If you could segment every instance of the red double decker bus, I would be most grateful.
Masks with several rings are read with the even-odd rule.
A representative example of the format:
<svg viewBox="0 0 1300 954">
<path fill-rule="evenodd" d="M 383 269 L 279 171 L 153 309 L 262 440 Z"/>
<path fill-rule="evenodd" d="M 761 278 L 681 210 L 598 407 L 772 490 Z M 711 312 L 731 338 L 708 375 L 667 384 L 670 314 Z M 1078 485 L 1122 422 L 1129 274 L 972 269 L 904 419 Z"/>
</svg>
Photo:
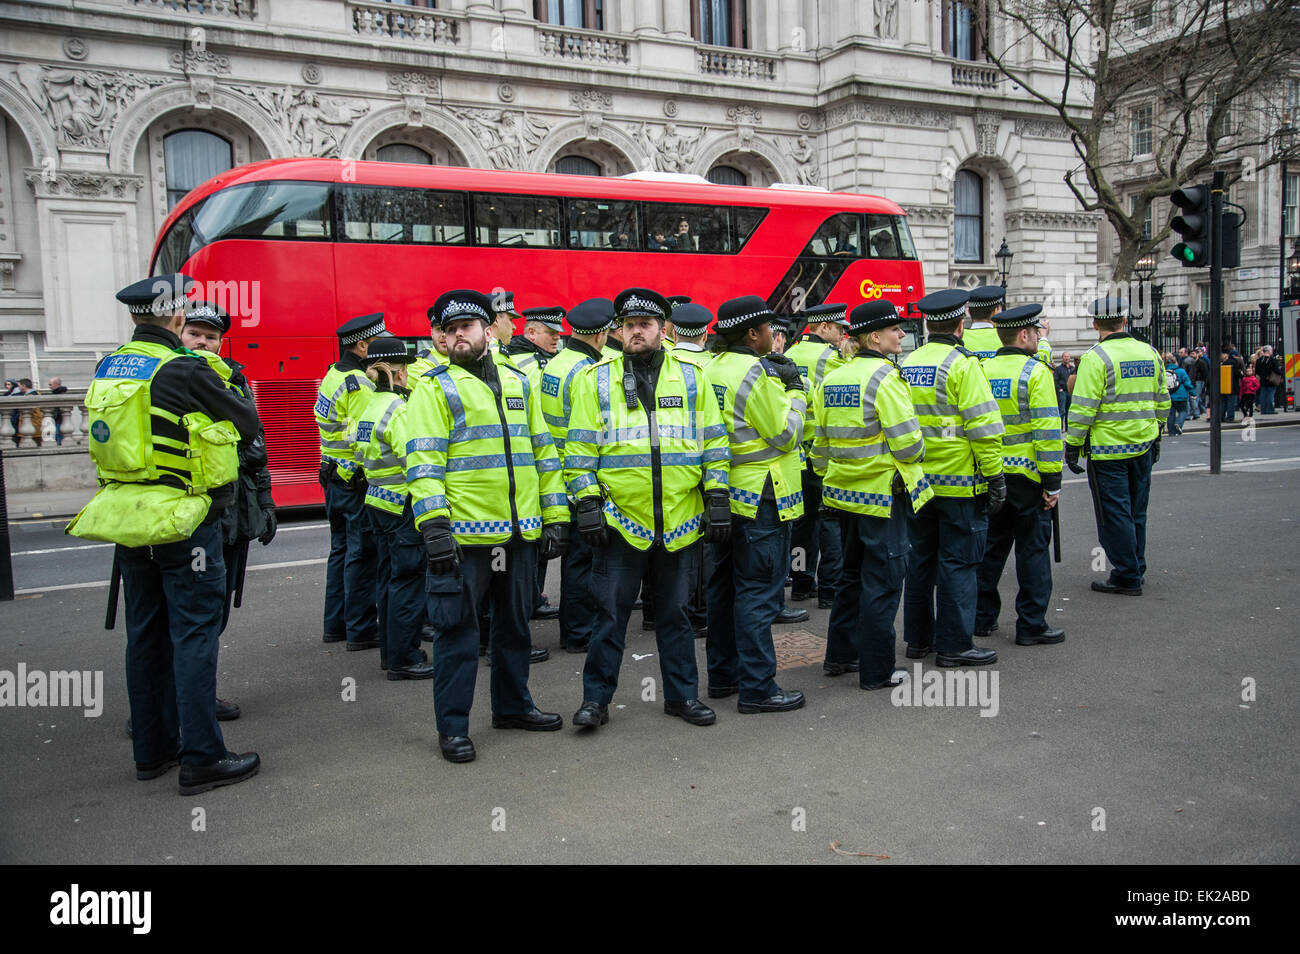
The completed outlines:
<svg viewBox="0 0 1300 954">
<path fill-rule="evenodd" d="M 647 173 L 617 178 L 509 172 L 420 165 L 315 159 L 284 159 L 246 165 L 217 176 L 188 194 L 169 215 L 154 246 L 150 274 L 183 272 L 200 282 L 200 294 L 228 309 L 233 319 L 224 352 L 245 366 L 263 419 L 277 505 L 292 506 L 320 503 L 318 436 L 312 413 L 319 382 L 339 352 L 333 329 L 353 316 L 383 311 L 389 332 L 417 344 L 428 339 L 427 309 L 442 291 L 458 287 L 511 290 L 517 308 L 573 304 L 636 285 L 687 296 L 711 309 L 730 297 L 758 293 L 778 313 L 790 314 L 827 301 L 892 300 L 904 314 L 924 293 L 922 271 L 902 209 L 885 198 L 795 187 L 743 187 L 712 184 L 700 178 Z"/>
</svg>

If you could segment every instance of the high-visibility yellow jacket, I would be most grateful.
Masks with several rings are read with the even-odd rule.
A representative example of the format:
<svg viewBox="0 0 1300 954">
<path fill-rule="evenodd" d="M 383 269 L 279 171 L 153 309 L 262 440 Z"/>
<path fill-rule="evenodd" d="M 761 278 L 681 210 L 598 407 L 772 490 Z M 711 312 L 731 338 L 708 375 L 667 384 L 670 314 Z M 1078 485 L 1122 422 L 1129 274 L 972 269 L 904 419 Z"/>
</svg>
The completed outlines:
<svg viewBox="0 0 1300 954">
<path fill-rule="evenodd" d="M 986 360 L 992 357 L 1003 346 L 996 329 L 989 323 L 983 322 L 978 325 L 966 329 L 962 337 L 962 346 L 981 360 Z"/>
<path fill-rule="evenodd" d="M 925 476 L 937 496 L 970 497 L 987 491 L 987 477 L 1002 473 L 1001 438 L 1004 428 L 987 380 L 980 369 L 980 361 L 949 335 L 936 335 L 926 344 L 914 351 L 902 362 L 901 369 L 910 386 L 913 403 L 926 445 Z"/>
<path fill-rule="evenodd" d="M 810 459 L 816 472 L 823 477 L 823 500 L 830 507 L 871 516 L 890 518 L 895 474 L 901 475 L 914 512 L 934 496 L 920 462 L 925 458 L 925 442 L 912 405 L 909 385 L 893 362 L 877 352 L 864 349 L 849 361 L 829 372 L 814 393 L 815 438 Z"/>
<path fill-rule="evenodd" d="M 1075 386 L 1071 397 L 1066 444 L 1082 445 L 1090 438 L 1090 455 L 1095 460 L 1124 459 L 1144 454 L 1159 436 L 1161 425 L 1167 418 L 1170 406 L 1169 393 L 1165 385 L 1164 365 L 1155 349 L 1124 332 L 1109 335 L 1082 355 L 1078 363 Z"/>
<path fill-rule="evenodd" d="M 778 376 L 766 369 L 752 350 L 738 348 L 717 353 L 708 366 L 707 376 L 715 394 L 730 443 L 731 463 L 729 476 L 732 512 L 743 517 L 754 518 L 769 479 L 781 521 L 797 520 L 803 513 L 800 443 L 803 437 L 807 405 L 807 395 L 798 391 L 786 392 Z"/>
<path fill-rule="evenodd" d="M 408 379 L 413 387 L 415 382 L 435 366 L 449 364 L 449 359 L 435 348 L 423 349 L 417 353 L 417 358 L 407 367 Z"/>
<path fill-rule="evenodd" d="M 1061 424 L 1052 371 L 1035 353 L 1011 347 L 1002 347 L 994 357 L 982 362 L 982 367 L 1000 411 L 1005 430 L 1001 440 L 1004 472 L 1022 476 L 1042 484 L 1045 490 L 1059 490 L 1063 458 Z"/>
<path fill-rule="evenodd" d="M 1036 353 L 1039 359 L 1050 367 L 1052 364 L 1052 351 L 1048 339 L 1044 337 L 1040 337 Z"/>
<path fill-rule="evenodd" d="M 657 541 L 670 551 L 681 549 L 702 537 L 703 500 L 700 488 L 728 490 L 729 449 L 727 435 L 706 377 L 695 365 L 676 359 L 676 350 L 664 353 L 655 388 L 654 407 L 645 408 L 638 397 L 635 408 L 628 408 L 623 387 L 625 356 L 603 360 L 576 378 L 564 457 L 565 477 L 574 499 L 603 495 L 607 521 L 631 546 L 644 551 Z"/>
<path fill-rule="evenodd" d="M 583 372 L 603 358 L 594 358 L 582 344 L 570 344 L 550 360 L 542 371 L 540 384 L 541 406 L 545 423 L 551 434 L 562 460 L 564 456 L 568 426 L 572 410 L 573 391 L 574 383 Z"/>
<path fill-rule="evenodd" d="M 672 349 L 675 357 L 701 368 L 706 368 L 712 359 L 712 354 L 707 351 L 698 351 L 693 348 L 678 344 Z"/>
<path fill-rule="evenodd" d="M 417 526 L 437 517 L 450 517 L 453 538 L 463 545 L 493 545 L 508 542 L 516 532 L 529 541 L 539 539 L 543 524 L 568 523 L 569 515 L 559 458 L 542 416 L 540 402 L 523 375 L 500 354 L 492 354 L 499 383 L 499 396 L 474 374 L 455 364 L 437 366 L 425 375 L 408 400 L 406 412 L 406 476 Z"/>
<path fill-rule="evenodd" d="M 837 349 L 815 334 L 807 334 L 784 353 L 795 363 L 806 382 L 810 393 L 819 385 L 830 371 L 845 365 L 845 361 Z"/>
<path fill-rule="evenodd" d="M 367 482 L 365 504 L 396 514 L 402 514 L 409 500 L 409 490 L 405 479 L 406 461 L 405 411 L 407 398 L 401 393 L 375 390 L 357 421 L 356 440 L 358 459 L 364 469 Z"/>
<path fill-rule="evenodd" d="M 356 420 L 375 388 L 354 353 L 347 352 L 339 361 L 330 366 L 320 386 L 314 412 L 320 436 L 322 458 L 336 463 L 338 476 L 346 481 L 352 478 L 358 467 L 353 451 L 353 439 Z"/>
<path fill-rule="evenodd" d="M 623 354 L 622 348 L 615 343 L 607 343 L 602 348 L 602 354 L 607 358 L 617 357 Z"/>
</svg>

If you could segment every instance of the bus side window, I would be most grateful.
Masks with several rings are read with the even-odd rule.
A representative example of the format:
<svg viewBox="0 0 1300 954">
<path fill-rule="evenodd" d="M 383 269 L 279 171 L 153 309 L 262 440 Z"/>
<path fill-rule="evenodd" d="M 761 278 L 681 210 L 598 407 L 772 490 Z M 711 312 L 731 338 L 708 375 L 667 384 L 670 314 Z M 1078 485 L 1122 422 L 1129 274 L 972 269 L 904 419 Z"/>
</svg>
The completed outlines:
<svg viewBox="0 0 1300 954">
<path fill-rule="evenodd" d="M 639 227 L 637 221 L 636 201 L 578 198 L 567 198 L 566 204 L 571 247 L 587 249 L 615 249 L 634 250 L 638 248 Z"/>
<path fill-rule="evenodd" d="M 412 244 L 465 244 L 464 197 L 461 193 L 409 188 L 360 186 L 340 186 L 340 204 L 343 235 L 349 241 Z"/>
<path fill-rule="evenodd" d="M 898 246 L 894 231 L 892 216 L 880 214 L 867 214 L 866 219 L 869 253 L 873 258 L 896 259 L 900 258 Z"/>
<path fill-rule="evenodd" d="M 500 194 L 475 194 L 473 198 L 476 239 L 478 245 L 513 247 L 559 247 L 561 230 L 560 201 L 556 197 Z"/>
<path fill-rule="evenodd" d="M 827 257 L 831 256 L 846 257 L 859 257 L 863 254 L 859 231 L 859 215 L 855 213 L 840 213 L 830 217 L 820 226 L 802 253 L 803 256 Z"/>
<path fill-rule="evenodd" d="M 329 210 L 329 183 L 265 181 L 231 187 L 210 195 L 192 216 L 192 225 L 197 236 L 204 245 L 225 238 L 293 238 L 309 240 L 329 240 L 332 232 Z"/>
</svg>

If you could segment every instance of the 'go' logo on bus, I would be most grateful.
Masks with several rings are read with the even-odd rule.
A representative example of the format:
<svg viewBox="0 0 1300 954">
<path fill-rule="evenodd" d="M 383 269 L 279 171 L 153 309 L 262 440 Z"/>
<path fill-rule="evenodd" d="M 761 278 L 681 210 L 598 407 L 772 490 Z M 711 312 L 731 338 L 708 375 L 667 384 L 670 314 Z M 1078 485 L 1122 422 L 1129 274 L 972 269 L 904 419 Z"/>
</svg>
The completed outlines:
<svg viewBox="0 0 1300 954">
<path fill-rule="evenodd" d="M 881 298 L 883 294 L 882 290 L 878 285 L 877 287 L 871 279 L 864 279 L 860 286 L 860 293 L 863 298 L 868 300 Z"/>
</svg>

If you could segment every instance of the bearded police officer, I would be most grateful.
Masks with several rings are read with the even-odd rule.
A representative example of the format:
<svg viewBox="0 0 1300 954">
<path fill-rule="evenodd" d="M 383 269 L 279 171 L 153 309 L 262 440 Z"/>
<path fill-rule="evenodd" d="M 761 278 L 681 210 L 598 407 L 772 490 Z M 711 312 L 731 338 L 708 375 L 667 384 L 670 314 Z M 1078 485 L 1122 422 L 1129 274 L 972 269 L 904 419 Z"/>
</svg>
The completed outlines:
<svg viewBox="0 0 1300 954">
<path fill-rule="evenodd" d="M 315 416 L 320 435 L 322 461 L 319 478 L 324 490 L 326 514 L 330 525 L 331 549 L 327 566 L 323 641 L 329 643 L 347 640 L 347 650 L 361 650 L 379 647 L 374 568 L 375 544 L 364 502 L 366 484 L 363 471 L 353 455 L 355 420 L 374 388 L 362 364 L 370 340 L 385 332 L 382 313 L 375 313 L 351 319 L 336 330 L 343 356 L 325 373 L 315 406 Z"/>
<path fill-rule="evenodd" d="M 550 557 L 564 554 L 569 516 L 559 457 L 543 418 L 540 401 L 525 376 L 487 348 L 486 331 L 492 319 L 492 301 L 476 291 L 459 290 L 446 293 L 435 303 L 435 313 L 448 337 L 450 365 L 434 368 L 414 390 L 407 406 L 407 476 L 416 524 L 423 534 L 430 576 L 426 585 L 435 621 L 433 692 L 441 752 L 448 761 L 467 762 L 476 756 L 467 731 L 477 672 L 478 608 L 485 601 L 492 612 L 491 722 L 495 728 L 552 731 L 562 727 L 561 716 L 537 710 L 527 688 L 530 640 L 528 618 L 532 606 L 539 547 Z"/>
<path fill-rule="evenodd" d="M 1094 592 L 1141 596 L 1144 579 L 1146 526 L 1151 470 L 1159 456 L 1161 425 L 1167 418 L 1170 402 L 1162 362 L 1154 348 L 1132 337 L 1126 329 L 1127 302 L 1113 297 L 1094 300 L 1089 309 L 1101 340 L 1080 357 L 1070 404 L 1065 459 L 1072 472 L 1082 473 L 1078 457 L 1086 453 L 1089 485 L 1092 493 L 1099 540 L 1112 567 L 1108 580 L 1091 583 Z"/>
<path fill-rule="evenodd" d="M 696 725 L 714 724 L 716 714 L 698 700 L 698 674 L 687 602 L 698 571 L 700 540 L 706 531 L 713 542 L 724 542 L 731 532 L 731 517 L 727 491 L 728 441 L 709 382 L 695 365 L 680 361 L 660 347 L 670 304 L 648 288 L 631 288 L 615 297 L 616 312 L 624 326 L 625 354 L 596 364 L 577 380 L 565 448 L 565 475 L 577 503 L 577 530 L 595 550 L 591 587 L 599 595 L 596 626 L 583 673 L 583 704 L 573 718 L 575 726 L 597 727 L 606 723 L 623 656 L 628 621 L 641 579 L 648 579 L 658 611 L 655 633 L 664 687 L 664 712 Z"/>
<path fill-rule="evenodd" d="M 907 516 L 923 507 L 933 496 L 921 466 L 926 449 L 907 383 L 894 362 L 905 336 L 893 303 L 881 299 L 854 307 L 849 330 L 859 346 L 854 358 L 830 371 L 814 393 L 815 436 L 811 460 L 823 478 L 822 499 L 837 516 L 843 542 L 844 578 L 835 593 L 829 624 L 824 672 L 828 677 L 858 671 L 861 689 L 884 689 L 902 678 L 895 671 L 896 636 L 893 623 L 902 593 L 908 549 Z"/>
<path fill-rule="evenodd" d="M 126 671 L 137 779 L 156 779 L 180 761 L 179 792 L 185 796 L 251 778 L 261 764 L 256 752 L 238 755 L 227 750 L 215 713 L 216 660 L 226 586 L 220 519 L 231 501 L 238 470 L 237 443 L 250 444 L 260 433 L 254 407 L 234 393 L 206 361 L 184 348 L 178 336 L 184 325 L 188 276 L 174 275 L 143 279 L 116 295 L 129 309 L 136 327 L 131 341 L 98 363 L 86 400 L 90 421 L 90 453 L 102 488 L 66 529 L 71 535 L 118 543 L 115 555 L 125 585 Z"/>
<path fill-rule="evenodd" d="M 566 440 L 572 408 L 575 383 L 585 370 L 603 359 L 601 351 L 610 322 L 614 320 L 614 305 L 610 299 L 596 298 L 581 302 L 567 314 L 573 332 L 565 348 L 543 368 L 540 392 L 544 420 L 551 434 L 562 462 L 566 454 Z M 570 533 L 569 548 L 561 559 L 561 592 L 559 616 L 561 646 L 571 653 L 586 653 L 595 624 L 596 596 L 592 589 L 592 550 L 579 534 Z M 569 502 L 571 526 L 577 512 Z"/>
<path fill-rule="evenodd" d="M 822 520 L 822 482 L 809 459 L 801 475 L 805 512 L 795 524 L 792 533 L 791 601 L 798 602 L 808 599 L 816 592 L 819 608 L 830 608 L 840 570 L 839 519 Z M 811 395 L 829 372 L 845 364 L 839 349 L 849 323 L 846 313 L 847 306 L 843 303 L 816 305 L 796 317 L 807 320 L 808 332 L 785 352 L 798 368 Z M 807 426 L 804 437 L 805 455 L 811 450 L 813 439 L 812 426 Z"/>
<path fill-rule="evenodd" d="M 719 307 L 716 327 L 724 345 L 706 371 L 727 428 L 731 455 L 729 478 L 732 519 L 731 542 L 714 544 L 714 569 L 709 581 L 707 650 L 710 698 L 723 698 L 739 693 L 738 710 L 742 713 L 789 711 L 804 706 L 803 692 L 782 690 L 775 681 L 776 661 L 770 626 L 782 607 L 783 585 L 788 570 L 790 525 L 802 512 L 800 444 L 806 415 L 806 396 L 799 370 L 786 357 L 770 355 L 774 315 L 760 297 L 751 295 L 729 300 Z"/>
<path fill-rule="evenodd" d="M 998 584 L 1013 543 L 1016 551 L 1017 598 L 1016 644 L 1026 645 L 1062 642 L 1065 631 L 1047 624 L 1046 613 L 1052 590 L 1050 557 L 1051 513 L 1059 499 L 1063 453 L 1060 423 L 1052 372 L 1037 356 L 1042 305 L 1031 304 L 1000 312 L 991 319 L 1003 344 L 994 357 L 981 362 L 1003 420 L 1002 461 L 1007 483 L 1007 501 L 1001 510 L 990 516 L 986 548 L 977 576 L 979 592 L 974 635 L 987 636 L 996 629 L 1000 603 Z"/>
<path fill-rule="evenodd" d="M 976 357 L 961 345 L 961 326 L 968 295 L 961 290 L 946 290 L 923 297 L 916 306 L 925 318 L 930 340 L 901 362 L 925 441 L 925 476 L 936 498 L 909 519 L 910 553 L 904 597 L 904 626 L 909 658 L 922 658 L 936 650 L 938 666 L 988 665 L 998 659 L 995 650 L 973 647 L 977 570 L 983 557 L 988 514 L 999 509 L 1007 496 L 999 442 L 1004 428 L 987 380 Z"/>
<path fill-rule="evenodd" d="M 1005 289 L 1001 286 L 980 286 L 972 290 L 967 305 L 967 314 L 966 329 L 962 339 L 963 346 L 982 361 L 993 357 L 1002 344 L 997 332 L 989 318 L 1004 307 Z"/>
<path fill-rule="evenodd" d="M 407 369 L 413 361 L 403 341 L 388 334 L 372 339 L 363 362 L 375 389 L 359 413 L 356 428 L 357 456 L 366 476 L 365 506 L 375 535 L 377 550 L 377 602 L 381 665 L 390 681 L 432 679 L 433 669 L 419 645 L 426 614 L 424 539 L 415 527 L 406 478 L 406 401 L 409 396 Z"/>
</svg>

